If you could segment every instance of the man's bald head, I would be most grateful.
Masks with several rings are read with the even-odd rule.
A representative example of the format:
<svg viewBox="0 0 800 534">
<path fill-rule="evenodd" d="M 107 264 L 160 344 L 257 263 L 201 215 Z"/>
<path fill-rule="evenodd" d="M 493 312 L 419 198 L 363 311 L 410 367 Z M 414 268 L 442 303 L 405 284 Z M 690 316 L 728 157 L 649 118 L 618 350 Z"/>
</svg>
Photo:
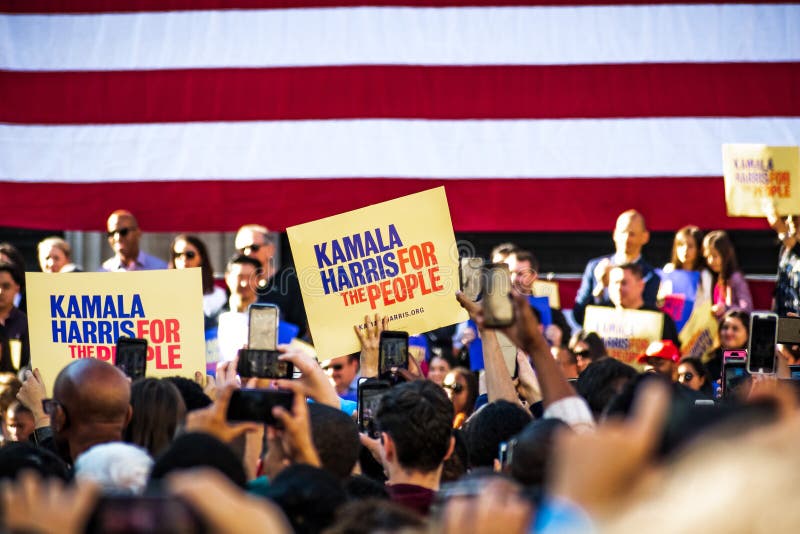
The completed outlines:
<svg viewBox="0 0 800 534">
<path fill-rule="evenodd" d="M 130 383 L 127 377 L 116 367 L 108 363 L 92 358 L 74 360 L 60 372 L 55 382 L 53 395 L 55 399 L 64 406 L 70 420 L 70 424 L 119 423 L 126 424 L 130 409 Z"/>
<path fill-rule="evenodd" d="M 631 209 L 624 212 L 617 219 L 613 237 L 617 253 L 625 256 L 625 262 L 635 261 L 641 254 L 642 248 L 649 240 L 649 233 L 647 230 L 644 216 L 636 210 Z"/>
<path fill-rule="evenodd" d="M 107 233 L 109 244 L 117 256 L 127 263 L 136 259 L 139 253 L 139 243 L 141 236 L 141 231 L 134 215 L 130 212 L 126 210 L 117 210 L 112 212 L 107 221 Z"/>
</svg>

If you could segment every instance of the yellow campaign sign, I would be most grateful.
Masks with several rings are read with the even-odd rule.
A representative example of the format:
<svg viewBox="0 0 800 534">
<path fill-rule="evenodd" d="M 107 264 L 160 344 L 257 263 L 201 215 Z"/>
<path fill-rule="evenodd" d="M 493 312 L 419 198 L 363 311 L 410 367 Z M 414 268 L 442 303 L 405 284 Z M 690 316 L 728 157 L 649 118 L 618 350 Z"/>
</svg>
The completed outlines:
<svg viewBox="0 0 800 534">
<path fill-rule="evenodd" d="M 148 339 L 147 376 L 162 377 L 179 375 L 192 378 L 197 370 L 205 373 L 205 348 L 202 306 L 202 282 L 199 268 L 194 269 L 125 272 L 56 274 L 48 273 L 26 273 L 29 324 L 32 367 L 42 370 L 49 392 L 58 372 L 72 360 L 91 357 L 114 363 L 116 340 L 122 336 Z"/>
<path fill-rule="evenodd" d="M 550 307 L 556 309 L 561 309 L 560 301 L 559 286 L 558 282 L 542 280 L 536 280 L 533 284 L 532 292 L 534 296 L 543 297 L 548 297 Z"/>
<path fill-rule="evenodd" d="M 365 328 L 364 318 L 378 313 L 389 318 L 390 329 L 404 331 L 414 334 L 465 321 L 468 316 L 453 297 L 458 287 L 458 254 L 444 187 L 440 187 L 312 222 L 288 228 L 287 232 L 297 270 L 310 330 L 321 361 L 359 351 L 360 346 L 353 327 Z"/>
<path fill-rule="evenodd" d="M 609 356 L 634 366 L 640 367 L 635 359 L 644 352 L 649 344 L 662 338 L 664 315 L 659 312 L 640 310 L 620 310 L 611 307 L 597 306 L 587 306 L 583 326 L 584 330 L 596 332 L 603 340 Z"/>
<path fill-rule="evenodd" d="M 711 304 L 708 300 L 699 304 L 695 304 L 691 314 L 678 336 L 681 345 L 680 350 L 682 356 L 691 356 L 700 358 L 707 361 L 719 344 L 718 323 L 716 318 L 711 311 Z"/>
<path fill-rule="evenodd" d="M 797 146 L 769 146 L 761 144 L 724 144 L 722 148 L 723 158 L 723 170 L 727 211 L 728 216 L 764 217 L 764 199 L 770 199 L 780 215 L 800 215 L 800 153 Z"/>
</svg>

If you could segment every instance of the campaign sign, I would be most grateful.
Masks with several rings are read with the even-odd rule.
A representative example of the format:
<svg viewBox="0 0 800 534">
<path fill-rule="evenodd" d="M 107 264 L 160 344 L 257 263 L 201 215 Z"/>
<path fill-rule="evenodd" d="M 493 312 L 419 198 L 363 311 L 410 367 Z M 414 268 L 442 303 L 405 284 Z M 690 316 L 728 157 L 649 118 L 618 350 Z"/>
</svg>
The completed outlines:
<svg viewBox="0 0 800 534">
<path fill-rule="evenodd" d="M 669 315 L 675 323 L 677 330 L 681 331 L 691 315 L 694 307 L 698 288 L 700 281 L 700 272 L 679 269 L 666 272 L 656 268 L 657 273 L 661 279 L 659 294 L 659 300 L 664 300 L 660 309 Z"/>
<path fill-rule="evenodd" d="M 205 371 L 205 349 L 201 277 L 199 267 L 194 269 L 96 273 L 71 273 L 67 275 L 46 273 L 26 273 L 29 323 L 32 367 L 41 369 L 49 389 L 60 370 L 71 361 L 81 358 L 95 358 L 114 364 L 116 340 L 121 336 L 146 339 L 148 343 L 146 374 L 153 377 L 182 376 L 193 378 L 195 371 Z"/>
<path fill-rule="evenodd" d="M 777 213 L 781 215 L 800 215 L 800 153 L 797 146 L 769 146 L 761 144 L 724 144 L 722 148 L 723 158 L 723 170 L 727 211 L 728 216 L 765 217 L 763 202 L 768 199 L 775 207 Z"/>
<path fill-rule="evenodd" d="M 691 356 L 701 358 L 705 363 L 719 345 L 718 323 L 716 317 L 711 313 L 711 302 L 706 301 L 701 304 L 695 306 L 691 316 L 679 334 L 681 356 Z"/>
<path fill-rule="evenodd" d="M 534 280 L 532 291 L 534 296 L 545 297 L 549 298 L 549 306 L 554 309 L 561 309 L 559 287 L 558 282 L 546 280 Z"/>
<path fill-rule="evenodd" d="M 661 340 L 664 316 L 658 312 L 639 310 L 620 310 L 611 307 L 595 306 L 587 306 L 583 326 L 584 330 L 596 332 L 603 340 L 607 351 L 610 356 L 629 364 L 637 367 L 636 358 L 645 351 L 647 347 L 652 341 Z"/>
<path fill-rule="evenodd" d="M 364 318 L 378 313 L 389 318 L 390 328 L 415 334 L 464 321 L 468 316 L 453 297 L 459 286 L 458 254 L 444 187 L 426 191 L 289 228 L 287 232 L 296 266 L 310 329 L 320 357 L 326 359 L 357 352 L 361 349 L 353 327 L 365 328 Z"/>
</svg>

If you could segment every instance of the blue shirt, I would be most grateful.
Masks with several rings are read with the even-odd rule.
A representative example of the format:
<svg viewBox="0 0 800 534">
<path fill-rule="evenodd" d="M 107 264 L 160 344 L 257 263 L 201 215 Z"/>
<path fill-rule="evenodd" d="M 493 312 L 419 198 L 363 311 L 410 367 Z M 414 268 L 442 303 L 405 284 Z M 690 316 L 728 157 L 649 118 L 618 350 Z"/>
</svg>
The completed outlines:
<svg viewBox="0 0 800 534">
<path fill-rule="evenodd" d="M 167 268 L 167 263 L 162 259 L 149 255 L 141 250 L 133 266 L 128 266 L 123 264 L 119 257 L 115 256 L 103 262 L 100 270 L 114 272 L 123 271 L 146 270 L 158 270 Z"/>
</svg>

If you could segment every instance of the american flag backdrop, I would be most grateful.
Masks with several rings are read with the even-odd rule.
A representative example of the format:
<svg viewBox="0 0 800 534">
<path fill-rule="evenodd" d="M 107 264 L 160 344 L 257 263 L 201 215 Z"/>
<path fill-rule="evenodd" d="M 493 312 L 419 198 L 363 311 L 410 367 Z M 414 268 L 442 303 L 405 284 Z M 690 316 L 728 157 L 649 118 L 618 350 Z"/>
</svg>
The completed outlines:
<svg viewBox="0 0 800 534">
<path fill-rule="evenodd" d="M 800 5 L 786 3 L 522 1 L 504 0 L 339 0 L 0 0 L 0 226 L 97 230 L 112 209 L 125 207 L 147 222 L 148 231 L 231 231 L 243 223 L 258 222 L 277 229 L 445 184 L 456 231 L 607 231 L 620 211 L 634 206 L 645 213 L 652 230 L 671 230 L 689 222 L 707 228 L 764 228 L 763 220 L 726 217 L 721 172 L 721 143 L 742 141 L 794 146 L 800 142 Z"/>
</svg>

